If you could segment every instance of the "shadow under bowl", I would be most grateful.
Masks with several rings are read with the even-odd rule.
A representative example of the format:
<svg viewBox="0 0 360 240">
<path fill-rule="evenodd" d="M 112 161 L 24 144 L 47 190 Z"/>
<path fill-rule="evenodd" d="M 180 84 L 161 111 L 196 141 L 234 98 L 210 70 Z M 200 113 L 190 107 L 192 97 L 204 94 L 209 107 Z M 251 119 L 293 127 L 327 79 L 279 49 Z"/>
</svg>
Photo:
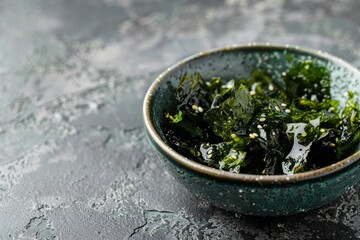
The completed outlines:
<svg viewBox="0 0 360 240">
<path fill-rule="evenodd" d="M 302 49 L 297 47 L 259 44 L 250 44 L 245 46 L 233 46 L 200 53 L 177 63 L 162 73 L 154 82 L 149 89 L 144 100 L 143 113 L 145 128 L 150 142 L 172 175 L 192 193 L 211 204 L 227 210 L 249 215 L 264 216 L 289 215 L 307 211 L 322 206 L 339 197 L 348 189 L 360 181 L 360 148 L 350 156 L 336 163 L 323 168 L 293 175 L 277 175 L 269 176 L 232 173 L 209 167 L 187 158 L 174 150 L 168 144 L 162 129 L 166 120 L 164 112 L 174 110 L 175 106 L 175 92 L 181 76 L 185 73 L 191 74 L 198 72 L 206 79 L 216 76 L 226 80 L 243 77 L 248 78 L 253 71 L 259 69 L 266 70 L 268 74 L 274 78 L 279 78 L 283 72 L 299 61 L 310 60 L 318 65 L 325 66 L 330 70 L 331 82 L 331 96 L 343 105 L 346 99 L 343 93 L 351 90 L 360 96 L 360 72 L 349 64 L 342 60 L 329 54 L 314 50 Z"/>
</svg>

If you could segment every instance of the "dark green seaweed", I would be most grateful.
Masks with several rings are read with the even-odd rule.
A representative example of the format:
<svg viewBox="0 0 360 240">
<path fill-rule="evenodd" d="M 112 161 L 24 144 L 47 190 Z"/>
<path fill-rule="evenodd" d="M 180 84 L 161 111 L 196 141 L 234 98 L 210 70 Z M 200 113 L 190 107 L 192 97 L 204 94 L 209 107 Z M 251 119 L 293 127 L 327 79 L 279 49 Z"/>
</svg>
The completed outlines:
<svg viewBox="0 0 360 240">
<path fill-rule="evenodd" d="M 164 129 L 165 135 L 171 146 L 184 155 L 206 165 L 220 169 L 238 173 L 263 174 L 267 175 L 282 174 L 293 174 L 323 167 L 335 163 L 358 149 L 360 141 L 360 107 L 353 92 L 347 92 L 348 99 L 344 107 L 340 107 L 339 101 L 331 99 L 330 86 L 330 74 L 326 67 L 315 65 L 311 60 L 298 63 L 282 74 L 282 79 L 273 80 L 265 71 L 255 70 L 248 79 L 234 79 L 225 83 L 220 77 L 214 77 L 207 82 L 203 79 L 199 73 L 182 75 L 175 98 L 177 112 L 173 113 L 166 112 L 167 123 Z"/>
</svg>

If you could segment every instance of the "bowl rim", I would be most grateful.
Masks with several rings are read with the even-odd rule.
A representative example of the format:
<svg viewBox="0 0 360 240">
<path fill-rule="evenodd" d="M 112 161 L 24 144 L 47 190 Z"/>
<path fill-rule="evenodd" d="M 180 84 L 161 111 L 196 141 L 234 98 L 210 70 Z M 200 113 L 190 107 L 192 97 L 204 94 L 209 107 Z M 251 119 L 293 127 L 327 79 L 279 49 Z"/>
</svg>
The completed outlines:
<svg viewBox="0 0 360 240">
<path fill-rule="evenodd" d="M 299 52 L 312 55 L 321 58 L 340 64 L 356 73 L 360 75 L 360 71 L 347 62 L 335 56 L 320 50 L 315 50 L 288 44 L 284 45 L 265 43 L 251 43 L 243 45 L 238 45 L 236 44 L 220 48 L 211 49 L 207 51 L 203 51 L 179 61 L 161 73 L 150 86 L 145 96 L 143 104 L 143 118 L 148 137 L 152 139 L 152 144 L 155 144 L 155 147 L 182 166 L 193 171 L 212 178 L 224 180 L 229 180 L 237 182 L 241 182 L 265 184 L 282 184 L 299 182 L 322 177 L 339 171 L 358 161 L 360 158 L 360 150 L 342 160 L 328 166 L 318 169 L 291 175 L 259 175 L 239 173 L 234 173 L 207 166 L 190 159 L 177 152 L 165 143 L 156 131 L 151 119 L 150 110 L 150 105 L 152 96 L 157 87 L 172 71 L 193 60 L 205 57 L 208 55 L 222 52 L 255 49 L 289 50 L 293 52 Z"/>
</svg>

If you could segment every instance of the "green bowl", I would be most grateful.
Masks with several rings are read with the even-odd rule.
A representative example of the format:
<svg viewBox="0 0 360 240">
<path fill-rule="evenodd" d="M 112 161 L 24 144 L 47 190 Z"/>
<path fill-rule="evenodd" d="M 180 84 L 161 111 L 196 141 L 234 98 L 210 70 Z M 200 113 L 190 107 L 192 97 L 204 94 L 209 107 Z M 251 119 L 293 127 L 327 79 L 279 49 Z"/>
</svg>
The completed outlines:
<svg viewBox="0 0 360 240">
<path fill-rule="evenodd" d="M 344 92 L 351 90 L 355 92 L 360 96 L 360 72 L 349 64 L 339 58 L 320 51 L 303 49 L 298 47 L 263 44 L 250 44 L 245 46 L 233 46 L 200 53 L 177 63 L 162 73 L 154 82 L 149 89 L 144 99 L 143 114 L 146 131 L 150 142 L 172 175 L 190 191 L 200 198 L 207 201 L 211 204 L 227 210 L 249 215 L 268 216 L 295 214 L 317 208 L 332 201 L 340 196 L 348 189 L 360 181 L 360 148 L 350 156 L 336 163 L 323 168 L 293 175 L 277 175 L 269 176 L 231 173 L 206 166 L 183 156 L 169 146 L 162 130 L 165 120 L 164 111 L 174 110 L 174 91 L 177 87 L 181 74 L 199 72 L 206 79 L 217 76 L 225 80 L 243 77 L 247 78 L 254 69 L 263 69 L 273 76 L 278 76 L 296 62 L 300 60 L 310 60 L 319 65 L 325 66 L 331 71 L 331 96 L 344 104 L 345 99 Z"/>
</svg>

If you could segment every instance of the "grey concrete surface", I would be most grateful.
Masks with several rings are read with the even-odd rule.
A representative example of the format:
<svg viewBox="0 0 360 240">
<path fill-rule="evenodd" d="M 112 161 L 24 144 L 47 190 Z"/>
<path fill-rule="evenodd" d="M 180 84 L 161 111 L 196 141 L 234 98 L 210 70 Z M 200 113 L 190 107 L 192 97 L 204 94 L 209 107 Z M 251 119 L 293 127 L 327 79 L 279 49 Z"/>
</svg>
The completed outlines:
<svg viewBox="0 0 360 240">
<path fill-rule="evenodd" d="M 340 199 L 320 209 L 299 216 L 274 218 L 255 218 L 232 213 L 215 208 L 191 195 L 167 173 L 145 139 L 141 114 L 142 99 L 148 86 L 162 70 L 184 57 L 202 50 L 237 43 L 260 42 L 285 43 L 323 50 L 339 56 L 360 68 L 360 2 L 355 0 L 328 1 L 292 0 L 265 0 L 261 1 L 239 0 L 215 1 L 121 0 L 0 0 L 0 239 L 234 239 L 360 239 L 360 185 L 353 187 Z"/>
</svg>

